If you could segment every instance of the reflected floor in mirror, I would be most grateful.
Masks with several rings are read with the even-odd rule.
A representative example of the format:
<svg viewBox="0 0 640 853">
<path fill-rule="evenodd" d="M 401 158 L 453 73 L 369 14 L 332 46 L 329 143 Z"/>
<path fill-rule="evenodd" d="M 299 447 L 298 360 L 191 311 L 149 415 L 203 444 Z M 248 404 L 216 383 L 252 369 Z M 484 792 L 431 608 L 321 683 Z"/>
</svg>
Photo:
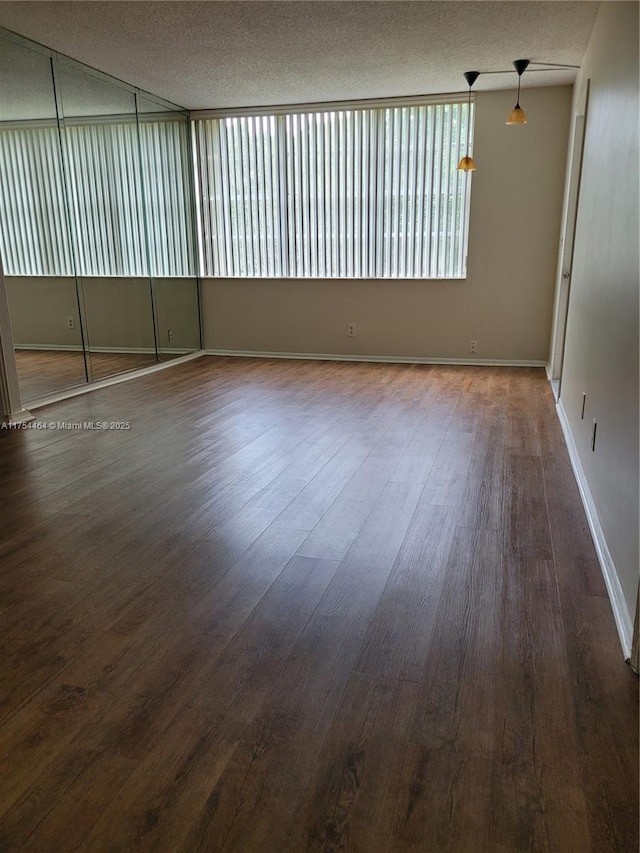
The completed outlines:
<svg viewBox="0 0 640 853">
<path fill-rule="evenodd" d="M 92 377 L 94 381 L 118 374 L 155 365 L 157 361 L 155 353 L 101 353 L 92 351 L 89 356 Z"/>
<path fill-rule="evenodd" d="M 22 401 L 27 402 L 86 382 L 83 353 L 78 351 L 46 351 L 45 350 L 16 350 L 16 363 Z M 132 370 L 147 367 L 157 362 L 154 353 L 100 353 L 92 352 L 90 356 L 93 379 L 100 379 Z"/>
</svg>

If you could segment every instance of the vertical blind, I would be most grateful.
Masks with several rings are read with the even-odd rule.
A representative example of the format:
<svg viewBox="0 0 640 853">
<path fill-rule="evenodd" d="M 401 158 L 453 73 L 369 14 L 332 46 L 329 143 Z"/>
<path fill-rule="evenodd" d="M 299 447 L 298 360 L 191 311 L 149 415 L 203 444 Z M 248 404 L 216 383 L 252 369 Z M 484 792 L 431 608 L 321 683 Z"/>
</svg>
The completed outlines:
<svg viewBox="0 0 640 853">
<path fill-rule="evenodd" d="M 196 120 L 194 125 L 201 211 L 200 271 L 203 276 L 295 277 L 396 277 L 455 278 L 465 276 L 470 177 L 455 170 L 472 130 L 472 116 L 467 103 L 440 103 L 418 106 L 340 110 Z M 63 127 L 0 128 L 0 249 L 8 275 L 194 276 L 196 252 L 191 224 L 193 196 L 187 123 L 171 121 L 67 124 Z"/>
<path fill-rule="evenodd" d="M 33 129 L 0 131 L 0 247 L 5 275 L 70 275 L 73 267 L 66 215 L 63 175 L 57 126 Z"/>
<path fill-rule="evenodd" d="M 191 276 L 195 274 L 195 249 L 192 224 L 193 189 L 190 174 L 190 148 L 186 121 L 142 122 L 139 127 L 133 121 L 118 123 L 101 123 L 0 130 L 0 249 L 7 275 L 161 276 Z M 70 238 L 65 201 L 65 185 L 67 190 L 73 242 Z"/>
<path fill-rule="evenodd" d="M 139 160 L 137 148 L 137 129 L 135 123 L 111 125 L 89 125 L 67 126 L 62 129 L 63 154 L 67 171 L 72 225 L 72 231 L 77 237 L 76 246 L 78 274 L 88 276 L 143 276 L 147 270 Z"/>
<path fill-rule="evenodd" d="M 466 102 L 417 106 L 316 112 L 270 116 L 202 119 L 195 122 L 203 228 L 200 262 L 204 276 L 395 277 L 457 278 L 465 276 L 468 214 L 468 177 L 456 169 L 472 127 L 472 115 Z"/>
<path fill-rule="evenodd" d="M 194 194 L 189 126 L 187 121 L 165 121 L 161 122 L 141 122 L 139 126 L 140 142 L 140 157 L 148 239 L 149 269 L 151 276 L 166 277 L 194 276 L 196 272 L 196 254 L 194 218 Z"/>
</svg>

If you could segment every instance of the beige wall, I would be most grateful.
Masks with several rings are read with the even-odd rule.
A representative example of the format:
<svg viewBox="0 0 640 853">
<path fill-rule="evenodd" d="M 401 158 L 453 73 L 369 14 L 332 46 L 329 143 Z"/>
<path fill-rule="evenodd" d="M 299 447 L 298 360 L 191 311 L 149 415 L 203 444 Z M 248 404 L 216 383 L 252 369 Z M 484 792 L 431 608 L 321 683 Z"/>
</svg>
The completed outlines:
<svg viewBox="0 0 640 853">
<path fill-rule="evenodd" d="M 154 350 L 154 341 L 149 280 L 144 278 L 109 277 L 103 278 L 86 277 L 82 281 L 82 296 L 89 345 L 94 348 Z M 82 343 L 78 315 L 75 280 L 68 277 L 7 277 L 6 283 L 14 341 L 19 346 L 80 347 Z M 154 283 L 158 326 L 159 346 L 164 351 L 175 349 L 181 351 L 199 349 L 198 304 L 196 279 L 156 279 Z M 68 329 L 67 317 L 74 317 L 75 329 Z M 168 329 L 173 330 L 173 342 L 168 341 Z"/>
<path fill-rule="evenodd" d="M 80 329 L 75 283 L 74 278 L 64 277 L 7 277 L 5 279 L 14 344 L 19 345 L 50 345 L 73 348 L 80 347 L 82 343 Z M 69 329 L 67 323 L 67 317 L 73 318 L 75 328 Z"/>
<path fill-rule="evenodd" d="M 474 159 L 479 167 L 472 180 L 468 277 L 465 281 L 209 279 L 203 282 L 203 324 L 205 348 L 243 351 L 392 356 L 423 358 L 469 358 L 469 341 L 478 340 L 478 359 L 546 361 L 552 312 L 571 99 L 570 87 L 525 89 L 522 100 L 530 121 L 526 127 L 505 127 L 505 118 L 513 106 L 514 92 L 479 93 L 477 97 Z M 347 338 L 346 323 L 356 322 L 357 337 Z"/>
<path fill-rule="evenodd" d="M 638 199 L 638 7 L 636 3 L 602 3 L 576 87 L 574 113 L 583 101 L 587 79 L 591 79 L 578 216 L 560 400 L 628 608 L 629 624 L 635 608 L 639 566 L 638 521 L 639 352 L 638 348 L 639 294 L 638 234 L 639 230 Z M 598 423 L 596 451 L 590 450 L 593 419 Z M 587 396 L 585 418 L 580 418 L 583 391 Z"/>
<path fill-rule="evenodd" d="M 163 352 L 173 349 L 184 350 L 200 349 L 200 337 L 197 280 L 192 278 L 167 278 L 154 280 L 156 311 L 158 328 L 159 346 Z M 168 329 L 173 330 L 173 342 L 168 342 Z"/>
<path fill-rule="evenodd" d="M 152 307 L 149 280 L 142 278 L 113 278 L 87 278 L 82 280 L 83 301 L 86 320 L 88 345 L 95 348 L 114 347 L 121 349 L 132 348 L 154 350 L 154 337 Z"/>
</svg>

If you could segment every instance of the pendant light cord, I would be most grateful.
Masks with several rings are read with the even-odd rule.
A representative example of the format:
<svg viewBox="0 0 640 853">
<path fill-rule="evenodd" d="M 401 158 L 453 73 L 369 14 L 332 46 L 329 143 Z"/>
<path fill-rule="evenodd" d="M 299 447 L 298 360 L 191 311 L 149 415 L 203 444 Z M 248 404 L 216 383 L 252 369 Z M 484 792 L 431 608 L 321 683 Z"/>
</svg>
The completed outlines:
<svg viewBox="0 0 640 853">
<path fill-rule="evenodd" d="M 469 86 L 468 99 L 467 129 L 467 141 L 466 154 L 467 158 L 469 157 L 470 145 L 470 118 L 471 96 L 471 86 Z"/>
</svg>

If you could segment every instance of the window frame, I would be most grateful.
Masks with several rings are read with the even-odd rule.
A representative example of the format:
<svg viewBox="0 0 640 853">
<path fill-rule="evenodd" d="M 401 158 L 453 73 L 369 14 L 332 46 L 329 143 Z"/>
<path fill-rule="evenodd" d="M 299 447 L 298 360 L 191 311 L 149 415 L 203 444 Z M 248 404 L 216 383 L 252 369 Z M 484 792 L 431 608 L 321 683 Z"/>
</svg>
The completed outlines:
<svg viewBox="0 0 640 853">
<path fill-rule="evenodd" d="M 196 203 L 199 222 L 199 274 L 205 278 L 254 278 L 364 280 L 375 278 L 425 281 L 434 280 L 466 280 L 471 188 L 471 173 L 459 173 L 456 168 L 460 155 L 473 149 L 475 100 L 472 96 L 467 120 L 463 121 L 469 104 L 468 96 L 462 95 L 422 96 L 392 99 L 379 99 L 273 106 L 268 107 L 190 111 L 197 188 Z M 308 182 L 304 187 L 298 179 L 300 164 L 290 152 L 290 136 L 286 136 L 286 130 L 303 123 L 305 115 L 348 114 L 359 117 L 353 121 L 365 121 L 360 117 L 368 111 L 381 110 L 387 111 L 448 105 L 457 108 L 458 124 L 455 146 L 448 138 L 444 151 L 450 161 L 444 193 L 460 191 L 456 203 L 452 204 L 451 199 L 437 206 L 437 214 L 441 213 L 444 206 L 450 208 L 449 215 L 459 220 L 458 227 L 453 223 L 445 237 L 443 249 L 441 238 L 435 242 L 437 253 L 450 256 L 435 272 L 430 258 L 427 273 L 411 274 L 415 265 L 399 259 L 399 248 L 394 246 L 395 260 L 376 261 L 375 272 L 371 273 L 371 264 L 364 270 L 360 262 L 356 265 L 361 271 L 353 271 L 353 250 L 347 253 L 349 261 L 336 264 L 328 271 L 313 260 L 317 253 L 324 249 L 322 232 L 317 234 L 322 209 L 309 204 Z M 211 186 L 212 170 L 204 130 L 210 121 L 233 120 L 259 121 L 266 119 L 277 123 L 278 132 L 286 137 L 278 141 L 280 194 L 280 215 L 273 222 L 280 225 L 281 238 L 289 245 L 281 247 L 282 263 L 268 263 L 268 273 L 216 263 L 212 257 L 208 241 L 216 238 L 216 226 L 212 212 L 212 198 L 220 196 L 221 190 Z M 414 156 L 410 159 L 408 151 L 395 151 L 394 168 L 405 170 L 405 187 L 415 187 L 419 174 L 424 178 Z M 312 238 L 319 243 L 310 258 L 300 259 L 300 250 L 292 236 L 305 228 L 315 229 Z M 427 196 L 403 200 L 405 218 L 409 209 L 413 217 L 422 215 Z M 283 215 L 283 208 L 295 184 L 303 190 L 287 216 Z M 363 161 L 371 157 L 372 151 L 360 148 L 356 169 L 364 168 Z M 369 228 L 377 227 L 380 245 L 380 212 L 365 224 Z M 316 137 L 315 144 L 313 133 L 306 142 L 303 136 L 299 149 L 306 144 L 312 148 L 323 137 Z M 315 158 L 302 149 L 301 157 L 308 158 L 307 172 L 312 171 Z M 364 258 L 374 250 L 362 241 L 358 251 Z M 417 236 L 407 230 L 402 239 L 410 247 Z M 354 181 L 353 172 L 346 177 L 340 171 L 338 181 Z M 356 195 L 356 218 L 362 214 Z M 388 191 L 388 187 L 376 187 L 378 195 Z M 400 214 L 394 209 L 392 215 L 398 224 Z M 449 130 L 453 123 L 452 112 L 448 120 Z M 352 212 L 339 211 L 342 216 L 351 216 Z M 216 167 L 217 177 L 220 181 L 221 167 Z M 340 244 L 338 252 L 343 253 L 347 248 Z M 361 193 L 365 189 L 361 181 L 358 187 Z M 325 169 L 324 179 L 326 184 L 328 177 Z"/>
</svg>

